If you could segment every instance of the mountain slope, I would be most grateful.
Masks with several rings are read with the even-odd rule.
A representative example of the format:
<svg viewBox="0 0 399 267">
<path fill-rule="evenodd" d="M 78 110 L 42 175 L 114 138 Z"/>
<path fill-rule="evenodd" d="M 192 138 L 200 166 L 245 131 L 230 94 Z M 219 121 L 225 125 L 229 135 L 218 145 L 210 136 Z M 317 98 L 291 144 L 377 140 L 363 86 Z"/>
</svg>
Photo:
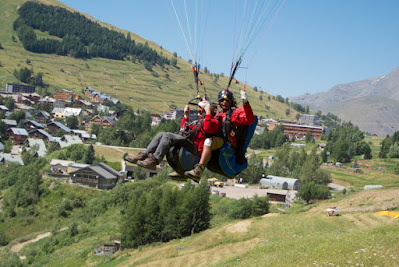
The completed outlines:
<svg viewBox="0 0 399 267">
<path fill-rule="evenodd" d="M 49 85 L 50 91 L 58 89 L 66 89 L 81 93 L 85 87 L 90 86 L 98 91 L 103 92 L 135 108 L 146 109 L 152 112 L 161 113 L 169 110 L 171 105 L 183 107 L 196 93 L 190 64 L 177 56 L 177 68 L 167 65 L 163 68 L 157 66 L 153 66 L 153 72 L 146 70 L 143 64 L 139 62 L 134 63 L 128 60 L 113 60 L 101 58 L 95 58 L 84 60 L 66 56 L 58 56 L 54 54 L 39 54 L 26 51 L 23 47 L 12 27 L 13 22 L 17 19 L 17 8 L 27 0 L 2 0 L 2 16 L 0 16 L 0 42 L 4 48 L 0 52 L 0 87 L 4 88 L 6 83 L 17 81 L 13 74 L 14 70 L 25 67 L 32 69 L 35 73 L 42 72 L 44 82 Z M 272 99 L 268 101 L 268 93 L 256 91 L 247 86 L 249 99 L 256 114 L 265 117 L 294 119 L 297 113 L 292 110 L 289 116 L 285 116 L 286 105 Z M 228 82 L 228 77 L 224 77 L 210 73 L 201 73 L 200 77 L 211 99 L 216 99 L 218 91 L 226 86 Z M 148 42 L 149 47 L 171 60 L 174 55 L 160 46 L 133 33 L 130 33 L 133 39 L 138 43 Z M 38 2 L 60 6 L 76 12 L 57 0 L 39 0 Z M 237 84 L 233 83 L 231 89 L 237 96 L 240 89 L 245 85 L 241 83 Z M 126 34 L 129 32 L 115 28 L 111 25 L 97 21 L 101 25 Z M 50 37 L 47 33 L 43 33 L 35 30 L 41 38 Z M 86 16 L 95 21 L 96 19 Z"/>
<path fill-rule="evenodd" d="M 399 130 L 399 68 L 396 68 L 389 74 L 365 80 L 335 86 L 326 92 L 314 94 L 308 94 L 290 98 L 290 101 L 304 105 L 308 105 L 315 110 L 320 110 L 333 113 L 347 121 L 351 120 L 363 130 L 380 135 L 392 134 L 395 131 Z"/>
</svg>

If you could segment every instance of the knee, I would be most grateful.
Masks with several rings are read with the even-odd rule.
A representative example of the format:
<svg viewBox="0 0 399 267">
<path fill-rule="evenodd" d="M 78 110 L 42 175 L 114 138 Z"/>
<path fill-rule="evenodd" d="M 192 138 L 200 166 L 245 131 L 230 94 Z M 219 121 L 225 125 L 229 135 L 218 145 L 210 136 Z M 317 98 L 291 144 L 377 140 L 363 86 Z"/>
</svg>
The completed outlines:
<svg viewBox="0 0 399 267">
<path fill-rule="evenodd" d="M 212 142 L 212 138 L 206 138 L 204 142 L 204 146 L 209 147 L 211 147 L 213 140 Z"/>
</svg>

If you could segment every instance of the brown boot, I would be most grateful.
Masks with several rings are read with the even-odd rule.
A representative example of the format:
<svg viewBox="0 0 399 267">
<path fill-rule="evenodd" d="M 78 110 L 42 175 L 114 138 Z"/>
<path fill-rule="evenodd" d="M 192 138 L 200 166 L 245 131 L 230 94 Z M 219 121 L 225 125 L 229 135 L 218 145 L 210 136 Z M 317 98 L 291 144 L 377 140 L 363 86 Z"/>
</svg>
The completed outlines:
<svg viewBox="0 0 399 267">
<path fill-rule="evenodd" d="M 170 173 L 166 176 L 170 179 L 177 181 L 185 181 L 183 182 L 187 181 L 187 177 L 183 176 L 176 172 L 171 172 L 173 173 Z"/>
<path fill-rule="evenodd" d="M 143 152 L 139 152 L 138 154 L 132 157 L 131 157 L 127 155 L 125 156 L 125 160 L 131 163 L 137 164 L 136 163 L 140 160 L 145 160 L 147 158 L 147 154 L 146 154 Z"/>
<path fill-rule="evenodd" d="M 187 176 L 196 182 L 199 183 L 201 179 L 202 173 L 204 169 L 204 165 L 200 164 L 196 164 L 194 168 L 194 169 L 185 172 L 184 175 Z"/>
<path fill-rule="evenodd" d="M 137 161 L 137 165 L 142 167 L 145 168 L 149 169 L 156 170 L 157 160 L 152 154 L 149 154 L 149 155 L 145 160 L 141 161 L 142 160 Z"/>
</svg>

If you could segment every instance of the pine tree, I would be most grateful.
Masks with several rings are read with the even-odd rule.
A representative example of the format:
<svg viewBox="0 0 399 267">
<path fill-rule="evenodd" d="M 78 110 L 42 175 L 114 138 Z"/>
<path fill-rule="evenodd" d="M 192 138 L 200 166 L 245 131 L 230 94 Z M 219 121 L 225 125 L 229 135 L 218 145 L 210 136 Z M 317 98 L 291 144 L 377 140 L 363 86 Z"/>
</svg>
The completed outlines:
<svg viewBox="0 0 399 267">
<path fill-rule="evenodd" d="M 95 159 L 95 153 L 93 145 L 90 144 L 87 148 L 84 154 L 83 158 L 83 162 L 86 164 L 93 164 L 93 163 Z"/>
</svg>

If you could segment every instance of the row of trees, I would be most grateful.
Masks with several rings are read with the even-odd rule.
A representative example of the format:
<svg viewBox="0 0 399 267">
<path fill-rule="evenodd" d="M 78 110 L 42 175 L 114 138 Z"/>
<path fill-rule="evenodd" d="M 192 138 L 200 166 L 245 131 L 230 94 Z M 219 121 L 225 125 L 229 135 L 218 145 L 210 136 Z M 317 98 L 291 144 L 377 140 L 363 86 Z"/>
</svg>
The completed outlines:
<svg viewBox="0 0 399 267">
<path fill-rule="evenodd" d="M 150 191 L 135 194 L 129 203 L 124 217 L 121 222 L 121 226 L 122 242 L 125 247 L 136 247 L 154 242 L 166 242 L 175 238 L 179 238 L 203 231 L 209 227 L 211 216 L 209 202 L 209 192 L 204 183 L 195 186 L 188 183 L 180 190 L 176 186 L 167 185 L 152 188 Z"/>
<path fill-rule="evenodd" d="M 55 53 L 59 55 L 70 55 L 77 58 L 82 58 L 99 57 L 122 60 L 129 56 L 158 65 L 170 64 L 170 60 L 160 55 L 146 44 L 136 43 L 129 34 L 127 36 L 114 30 L 106 28 L 76 12 L 71 12 L 64 8 L 29 1 L 23 4 L 18 10 L 19 17 L 14 23 L 14 29 L 17 33 L 25 48 L 29 51 L 40 53 Z M 48 31 L 50 35 L 62 38 L 62 41 L 56 39 L 46 38 L 38 39 L 34 31 L 34 28 L 43 32 Z"/>
</svg>

